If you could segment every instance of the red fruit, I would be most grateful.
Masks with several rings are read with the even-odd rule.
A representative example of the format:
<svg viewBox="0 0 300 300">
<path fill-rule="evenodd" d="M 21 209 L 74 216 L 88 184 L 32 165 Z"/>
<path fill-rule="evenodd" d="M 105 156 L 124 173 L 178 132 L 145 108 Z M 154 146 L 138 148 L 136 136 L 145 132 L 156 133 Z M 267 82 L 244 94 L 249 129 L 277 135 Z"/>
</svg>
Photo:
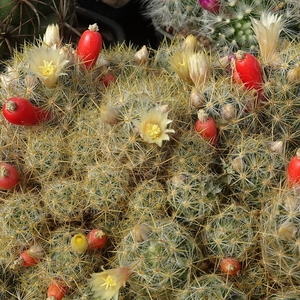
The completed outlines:
<svg viewBox="0 0 300 300">
<path fill-rule="evenodd" d="M 0 189 L 4 189 L 7 190 L 11 189 L 15 186 L 16 186 L 19 180 L 19 175 L 16 169 L 12 165 L 5 163 L 0 163 Z"/>
<path fill-rule="evenodd" d="M 227 258 L 223 258 L 220 264 L 220 267 L 223 273 L 230 275 L 236 275 L 241 268 L 241 266 L 237 259 L 229 257 L 225 257 Z"/>
<path fill-rule="evenodd" d="M 33 257 L 29 255 L 28 251 L 27 250 L 23 252 L 20 256 L 23 261 L 23 266 L 30 266 L 35 264 L 38 263 L 39 259 Z"/>
<path fill-rule="evenodd" d="M 208 141 L 214 146 L 217 144 L 218 134 L 217 127 L 214 120 L 206 115 L 203 110 L 199 110 L 198 113 L 198 119 L 195 124 L 195 129 L 199 134 L 201 137 Z"/>
<path fill-rule="evenodd" d="M 31 102 L 24 98 L 18 97 L 12 97 L 5 102 L 2 108 L 3 115 L 10 123 L 18 125 L 23 125 L 27 126 L 36 125 L 44 121 L 49 121 L 52 117 L 49 111 L 40 108 L 35 106 Z"/>
<path fill-rule="evenodd" d="M 61 280 L 57 279 L 51 283 L 50 284 L 47 291 L 47 296 L 49 299 L 50 300 L 61 300 L 65 295 L 68 290 L 68 288 Z"/>
<path fill-rule="evenodd" d="M 296 155 L 292 158 L 288 166 L 287 170 L 288 184 L 291 186 L 300 185 L 300 148 L 298 149 L 297 150 Z"/>
<path fill-rule="evenodd" d="M 92 68 L 95 64 L 102 48 L 102 37 L 100 33 L 98 31 L 98 27 L 96 23 L 94 24 L 89 26 L 88 30 L 84 31 L 79 40 L 77 48 L 77 54 L 80 59 L 83 63 L 83 64 L 88 70 Z"/>
<path fill-rule="evenodd" d="M 106 75 L 100 78 L 100 80 L 104 85 L 106 87 L 115 82 L 116 82 L 116 80 L 115 76 L 111 73 L 107 73 Z"/>
<path fill-rule="evenodd" d="M 235 61 L 235 68 L 238 73 L 240 78 L 244 85 L 246 89 L 251 90 L 255 89 L 258 93 L 259 99 L 262 95 L 263 81 L 263 77 L 261 67 L 259 61 L 252 55 L 241 50 L 240 50 L 234 55 L 236 56 Z"/>
<path fill-rule="evenodd" d="M 102 248 L 105 244 L 107 239 L 107 235 L 100 229 L 95 229 L 93 230 L 87 234 L 87 240 L 90 248 L 97 249 Z"/>
</svg>

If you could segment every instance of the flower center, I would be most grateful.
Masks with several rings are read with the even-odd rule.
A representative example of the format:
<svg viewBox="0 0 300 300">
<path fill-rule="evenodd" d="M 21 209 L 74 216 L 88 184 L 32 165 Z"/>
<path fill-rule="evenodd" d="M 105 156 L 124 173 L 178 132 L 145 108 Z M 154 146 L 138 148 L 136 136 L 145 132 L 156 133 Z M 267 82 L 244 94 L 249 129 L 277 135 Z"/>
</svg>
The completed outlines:
<svg viewBox="0 0 300 300">
<path fill-rule="evenodd" d="M 56 70 L 56 66 L 52 64 L 54 62 L 52 61 L 48 62 L 44 60 L 43 59 L 44 65 L 45 66 L 40 66 L 38 67 L 42 70 L 41 71 L 42 76 L 49 77 L 54 74 Z"/>
<path fill-rule="evenodd" d="M 161 134 L 161 130 L 157 124 L 153 124 L 149 123 L 146 126 L 145 130 L 145 134 L 146 134 L 153 139 L 157 139 L 160 135 Z"/>
<path fill-rule="evenodd" d="M 105 288 L 106 290 L 110 288 L 115 286 L 116 285 L 115 281 L 114 281 L 112 276 L 110 275 L 108 275 L 105 280 L 105 282 L 100 286 L 105 286 Z"/>
</svg>

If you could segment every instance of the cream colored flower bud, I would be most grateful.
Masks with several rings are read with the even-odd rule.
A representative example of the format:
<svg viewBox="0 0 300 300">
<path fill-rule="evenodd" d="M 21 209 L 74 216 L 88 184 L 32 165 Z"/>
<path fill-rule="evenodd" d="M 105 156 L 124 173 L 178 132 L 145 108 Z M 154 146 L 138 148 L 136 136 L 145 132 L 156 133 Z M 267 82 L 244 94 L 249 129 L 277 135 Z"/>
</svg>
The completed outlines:
<svg viewBox="0 0 300 300">
<path fill-rule="evenodd" d="M 196 88 L 200 87 L 202 85 L 206 82 L 209 77 L 211 69 L 207 57 L 203 52 L 198 52 L 200 53 L 194 53 L 189 55 L 188 64 L 189 73 L 190 77 L 194 84 Z"/>
<path fill-rule="evenodd" d="M 146 240 L 148 238 L 149 234 L 149 227 L 145 224 L 138 224 L 134 226 L 131 232 L 132 236 L 134 240 L 134 241 L 138 242 L 142 242 Z"/>
<path fill-rule="evenodd" d="M 61 40 L 59 32 L 59 26 L 56 24 L 52 24 L 47 26 L 46 31 L 43 37 L 43 41 L 47 46 L 51 47 L 55 45 L 56 45 L 57 48 L 61 46 Z"/>
<path fill-rule="evenodd" d="M 287 73 L 287 79 L 289 83 L 295 83 L 300 81 L 300 66 L 298 66 L 294 68 L 289 70 Z"/>
<path fill-rule="evenodd" d="M 233 119 L 236 115 L 236 111 L 235 107 L 231 104 L 228 103 L 224 105 L 221 110 L 221 114 L 224 119 L 227 120 Z"/>
<path fill-rule="evenodd" d="M 206 102 L 204 97 L 203 94 L 198 91 L 197 88 L 193 87 L 191 92 L 190 97 L 191 105 L 198 110 L 205 107 L 205 102 Z"/>
<path fill-rule="evenodd" d="M 149 53 L 147 47 L 144 45 L 140 50 L 135 53 L 134 58 L 135 63 L 138 65 L 146 64 L 148 61 L 149 57 Z"/>
<path fill-rule="evenodd" d="M 187 179 L 187 175 L 182 173 L 183 174 L 179 174 L 172 177 L 171 180 L 172 184 L 177 187 L 184 186 L 186 183 Z"/>
<path fill-rule="evenodd" d="M 285 240 L 292 240 L 295 236 L 297 232 L 297 228 L 295 224 L 291 222 L 286 222 L 281 225 L 280 226 L 278 232 L 279 237 Z"/>
<path fill-rule="evenodd" d="M 237 157 L 233 159 L 231 163 L 232 169 L 236 172 L 240 173 L 243 172 L 244 168 L 245 168 L 245 164 L 243 158 L 241 157 Z"/>
<path fill-rule="evenodd" d="M 188 53 L 189 52 L 195 52 L 197 48 L 197 40 L 194 35 L 190 34 L 185 39 L 181 47 L 181 51 L 184 52 Z"/>
<path fill-rule="evenodd" d="M 276 153 L 281 154 L 283 153 L 283 141 L 275 141 L 271 143 L 270 149 L 271 151 Z"/>
<path fill-rule="evenodd" d="M 101 106 L 100 110 L 101 116 L 102 121 L 107 124 L 113 125 L 117 123 L 118 123 L 118 112 L 115 108 L 107 106 Z"/>
</svg>

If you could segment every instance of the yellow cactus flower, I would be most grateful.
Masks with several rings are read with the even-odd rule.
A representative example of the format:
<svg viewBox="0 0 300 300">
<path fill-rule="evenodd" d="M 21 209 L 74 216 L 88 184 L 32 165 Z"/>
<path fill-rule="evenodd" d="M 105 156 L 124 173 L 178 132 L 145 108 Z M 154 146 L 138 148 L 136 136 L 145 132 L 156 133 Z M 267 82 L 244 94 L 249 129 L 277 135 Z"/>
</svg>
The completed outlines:
<svg viewBox="0 0 300 300">
<path fill-rule="evenodd" d="M 118 300 L 118 294 L 120 288 L 125 286 L 126 282 L 132 274 L 131 270 L 126 267 L 121 268 L 116 268 L 108 270 L 104 270 L 103 272 L 97 273 L 93 273 L 88 281 L 94 292 L 94 297 L 100 297 L 101 300 L 108 300 L 112 299 L 114 300 Z"/>
<path fill-rule="evenodd" d="M 166 129 L 167 125 L 173 121 L 167 118 L 167 114 L 156 108 L 149 110 L 149 113 L 144 113 L 141 118 L 140 122 L 135 121 L 134 124 L 137 128 L 141 136 L 146 142 L 151 143 L 155 143 L 161 147 L 163 140 L 169 140 L 168 133 L 172 133 L 176 132 L 172 129 Z"/>
<path fill-rule="evenodd" d="M 69 61 L 66 59 L 66 55 L 56 48 L 56 45 L 49 47 L 41 45 L 43 46 L 35 46 L 30 50 L 26 51 L 27 58 L 26 62 L 28 66 L 28 71 L 39 78 L 44 85 L 49 88 L 54 87 L 57 81 L 58 77 L 62 75 L 66 75 L 66 73 L 61 73 L 62 70 Z"/>
</svg>

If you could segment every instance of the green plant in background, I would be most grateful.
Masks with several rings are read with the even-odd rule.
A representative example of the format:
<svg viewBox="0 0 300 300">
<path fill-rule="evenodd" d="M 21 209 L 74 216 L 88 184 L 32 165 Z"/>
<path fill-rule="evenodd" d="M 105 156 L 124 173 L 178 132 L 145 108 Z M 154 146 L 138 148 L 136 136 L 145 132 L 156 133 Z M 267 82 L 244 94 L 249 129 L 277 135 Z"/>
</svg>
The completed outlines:
<svg viewBox="0 0 300 300">
<path fill-rule="evenodd" d="M 15 48 L 21 45 L 26 41 L 33 40 L 34 38 L 38 38 L 43 35 L 48 24 L 56 23 L 59 24 L 60 29 L 64 37 L 67 38 L 68 33 L 73 23 L 75 15 L 75 1 L 70 1 L 44 0 L 46 1 L 30 0 L 26 1 L 20 0 L 6 1 L 8 0 L 2 0 L 0 3 L 0 27 L 1 31 L 0 42 L 0 57 L 5 58 L 12 54 Z"/>
<path fill-rule="evenodd" d="M 145 15 L 151 18 L 157 29 L 169 36 L 185 37 L 191 34 L 198 35 L 199 43 L 205 47 L 215 47 L 226 52 L 241 49 L 257 50 L 257 41 L 253 30 L 252 19 L 259 19 L 262 13 L 271 12 L 276 12 L 279 18 L 286 21 L 286 25 L 283 31 L 283 35 L 287 38 L 294 37 L 299 30 L 299 18 L 297 17 L 299 13 L 299 5 L 298 1 L 279 1 L 275 0 L 269 1 L 256 1 L 216 0 L 202 1 L 195 0 L 191 1 L 173 0 L 160 1 L 160 0 L 149 1 L 145 0 L 147 9 Z M 265 19 L 263 22 L 268 26 L 270 25 L 269 20 Z M 215 4 L 215 9 L 212 8 Z"/>
</svg>

